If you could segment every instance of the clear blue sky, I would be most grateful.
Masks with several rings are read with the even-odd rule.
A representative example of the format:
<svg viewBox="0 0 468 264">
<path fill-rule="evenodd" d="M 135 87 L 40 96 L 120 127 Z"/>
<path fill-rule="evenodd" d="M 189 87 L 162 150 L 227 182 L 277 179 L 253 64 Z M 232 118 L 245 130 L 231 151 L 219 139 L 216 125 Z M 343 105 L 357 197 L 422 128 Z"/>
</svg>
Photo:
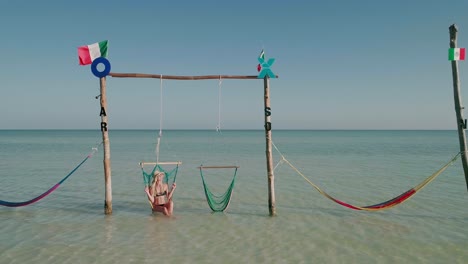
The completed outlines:
<svg viewBox="0 0 468 264">
<path fill-rule="evenodd" d="M 175 75 L 209 75 L 213 74 L 256 75 L 257 56 L 263 47 L 267 58 L 277 58 L 272 70 L 281 78 L 270 81 L 273 129 L 456 129 L 451 68 L 447 55 L 450 25 L 456 23 L 459 29 L 458 46 L 468 48 L 468 0 L 440 1 L 246 1 L 16 1 L 2 0 L 0 4 L 1 39 L 0 44 L 0 129 L 100 129 L 99 101 L 94 98 L 99 92 L 99 80 L 91 74 L 90 66 L 78 66 L 77 47 L 109 39 L 109 57 L 113 72 L 132 72 Z M 218 81 L 168 81 L 163 81 L 163 129 L 214 129 L 218 121 Z M 158 79 L 124 79 L 107 77 L 109 128 L 114 129 L 159 129 L 160 83 Z M 222 84 L 221 116 L 223 129 L 263 129 L 263 84 L 261 80 L 224 80 Z M 466 62 L 459 63 L 463 102 L 468 103 L 468 75 Z"/>
</svg>

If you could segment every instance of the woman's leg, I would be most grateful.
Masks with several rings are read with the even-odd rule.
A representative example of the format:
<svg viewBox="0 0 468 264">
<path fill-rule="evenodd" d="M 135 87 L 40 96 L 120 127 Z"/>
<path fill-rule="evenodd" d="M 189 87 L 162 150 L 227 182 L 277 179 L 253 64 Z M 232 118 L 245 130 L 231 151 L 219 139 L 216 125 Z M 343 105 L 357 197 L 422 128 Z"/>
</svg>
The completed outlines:
<svg viewBox="0 0 468 264">
<path fill-rule="evenodd" d="M 168 210 L 165 205 L 154 205 L 153 208 L 153 212 L 160 212 L 164 214 L 164 215 L 168 215 Z"/>
<path fill-rule="evenodd" d="M 173 213 L 173 203 L 172 198 L 166 205 L 168 213 L 168 216 L 171 216 Z"/>
</svg>

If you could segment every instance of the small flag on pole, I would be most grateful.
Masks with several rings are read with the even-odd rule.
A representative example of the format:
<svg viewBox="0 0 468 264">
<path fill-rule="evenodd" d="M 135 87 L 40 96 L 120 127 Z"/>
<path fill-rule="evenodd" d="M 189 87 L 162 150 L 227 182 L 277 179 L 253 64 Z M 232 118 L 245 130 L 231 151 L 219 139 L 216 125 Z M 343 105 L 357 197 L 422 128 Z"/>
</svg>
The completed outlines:
<svg viewBox="0 0 468 264">
<path fill-rule="evenodd" d="M 107 57 L 108 53 L 108 42 L 109 41 L 105 40 L 100 42 L 89 45 L 78 47 L 78 51 L 79 63 L 81 65 L 87 65 L 92 63 L 96 58 L 103 57 Z"/>
<path fill-rule="evenodd" d="M 450 48 L 449 51 L 449 60 L 454 61 L 454 60 L 456 61 L 461 60 L 465 60 L 465 48 Z"/>
<path fill-rule="evenodd" d="M 264 51 L 262 48 L 261 54 L 260 52 L 259 58 L 263 59 L 264 61 L 265 57 Z M 260 63 L 259 65 L 258 63 L 257 68 L 258 72 L 260 72 L 262 68 Z"/>
</svg>

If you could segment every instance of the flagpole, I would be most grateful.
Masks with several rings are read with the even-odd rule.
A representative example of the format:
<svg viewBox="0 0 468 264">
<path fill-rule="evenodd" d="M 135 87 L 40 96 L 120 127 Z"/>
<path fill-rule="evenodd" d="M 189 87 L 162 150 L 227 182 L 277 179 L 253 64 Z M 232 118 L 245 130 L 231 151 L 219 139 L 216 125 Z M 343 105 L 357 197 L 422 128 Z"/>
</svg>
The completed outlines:
<svg viewBox="0 0 468 264">
<path fill-rule="evenodd" d="M 452 72 L 453 80 L 454 96 L 455 108 L 457 124 L 459 139 L 461 156 L 465 177 L 467 188 L 468 190 L 468 163 L 466 137 L 465 131 L 466 127 L 466 121 L 463 117 L 462 111 L 464 108 L 462 105 L 460 94 L 460 84 L 458 66 L 458 60 L 451 60 Z M 454 24 L 449 27 L 450 37 L 450 48 L 457 48 L 457 34 L 458 30 L 456 25 Z"/>
</svg>

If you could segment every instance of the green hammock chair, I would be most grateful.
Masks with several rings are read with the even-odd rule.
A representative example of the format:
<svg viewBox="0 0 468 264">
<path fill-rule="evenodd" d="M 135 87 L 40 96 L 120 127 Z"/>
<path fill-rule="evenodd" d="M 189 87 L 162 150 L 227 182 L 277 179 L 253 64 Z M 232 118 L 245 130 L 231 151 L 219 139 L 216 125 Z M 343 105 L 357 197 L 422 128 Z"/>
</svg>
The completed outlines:
<svg viewBox="0 0 468 264">
<path fill-rule="evenodd" d="M 223 212 L 227 208 L 230 203 L 237 173 L 239 166 L 199 166 L 200 173 L 206 197 L 208 204 L 212 211 L 217 212 Z M 220 195 L 216 195 L 212 193 L 207 184 L 205 178 L 203 174 L 203 169 L 234 169 L 234 175 L 230 184 L 224 194 Z"/>
<path fill-rule="evenodd" d="M 157 163 L 153 162 L 140 162 L 140 166 L 142 171 L 143 178 L 145 186 L 150 186 L 152 182 L 154 173 L 156 171 L 164 172 L 165 176 L 163 182 L 169 186 L 171 186 L 176 180 L 178 169 L 181 162 L 161 162 Z M 155 165 L 150 173 L 147 173 L 144 169 L 144 165 Z M 177 165 L 171 170 L 166 170 L 160 165 Z"/>
<path fill-rule="evenodd" d="M 164 172 L 165 176 L 164 175 L 163 183 L 167 184 L 170 189 L 172 185 L 176 180 L 178 169 L 181 163 L 180 161 L 178 162 L 157 162 L 159 163 L 153 162 L 140 162 L 140 166 L 142 171 L 143 179 L 145 186 L 147 187 L 151 186 L 153 180 L 154 174 L 155 170 L 156 171 Z M 144 169 L 145 164 L 146 165 L 154 165 L 154 166 L 150 173 L 147 173 Z M 175 167 L 171 170 L 166 170 L 160 165 L 175 165 Z"/>
</svg>

